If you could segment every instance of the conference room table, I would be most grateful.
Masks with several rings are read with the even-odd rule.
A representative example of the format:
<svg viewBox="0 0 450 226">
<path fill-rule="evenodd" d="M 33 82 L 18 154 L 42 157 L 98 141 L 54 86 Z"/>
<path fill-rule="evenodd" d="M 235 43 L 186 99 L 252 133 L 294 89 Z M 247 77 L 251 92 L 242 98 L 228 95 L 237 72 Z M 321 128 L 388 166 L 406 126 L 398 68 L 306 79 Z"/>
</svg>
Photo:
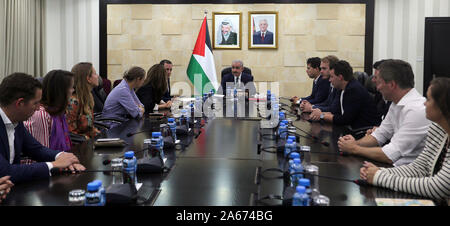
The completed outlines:
<svg viewBox="0 0 450 226">
<path fill-rule="evenodd" d="M 138 174 L 138 182 L 152 190 L 150 198 L 139 205 L 162 206 L 255 206 L 282 205 L 282 200 L 260 200 L 263 196 L 282 196 L 286 186 L 284 179 L 261 177 L 261 171 L 272 168 L 282 168 L 286 162 L 282 153 L 274 153 L 258 150 L 259 146 L 266 147 L 273 146 L 276 141 L 260 135 L 270 133 L 272 129 L 261 129 L 261 117 L 216 117 L 198 120 L 204 126 L 193 129 L 196 136 L 180 137 L 181 141 L 184 145 L 182 149 L 164 151 L 167 158 L 165 165 L 169 170 L 163 173 Z M 358 156 L 343 156 L 338 154 L 337 139 L 347 132 L 344 128 L 321 122 L 309 122 L 304 114 L 298 114 L 298 108 L 288 107 L 289 101 L 280 99 L 287 118 L 292 119 L 294 125 L 300 129 L 296 132 L 301 135 L 299 144 L 311 147 L 310 158 L 305 163 L 319 166 L 319 175 L 353 180 L 359 178 L 359 170 L 366 159 Z M 112 173 L 98 172 L 53 176 L 47 179 L 16 184 L 1 205 L 36 206 L 68 206 L 68 192 L 75 189 L 86 189 L 87 183 L 99 179 L 106 188 L 113 183 Z M 126 151 L 135 151 L 137 158 L 142 158 L 143 140 L 151 138 L 151 130 L 157 131 L 160 123 L 146 117 L 142 119 L 131 119 L 102 133 L 98 138 L 121 138 L 127 143 L 127 147 L 101 148 L 94 147 L 94 139 L 74 146 L 72 151 L 88 170 L 110 170 L 112 166 L 103 164 L 104 161 L 123 156 Z M 361 186 L 347 181 L 324 178 L 318 178 L 320 193 L 328 197 L 332 206 L 376 206 L 376 198 L 423 198 L 382 188 L 370 186 Z M 305 138 L 312 134 L 322 141 L 329 142 L 328 147 L 313 139 Z M 271 171 L 265 172 L 266 176 L 277 176 L 281 173 Z M 252 108 L 246 105 L 246 116 L 248 116 Z M 390 167 L 387 165 L 374 162 L 379 166 Z M 131 136 L 127 135 L 140 131 L 145 131 Z"/>
</svg>

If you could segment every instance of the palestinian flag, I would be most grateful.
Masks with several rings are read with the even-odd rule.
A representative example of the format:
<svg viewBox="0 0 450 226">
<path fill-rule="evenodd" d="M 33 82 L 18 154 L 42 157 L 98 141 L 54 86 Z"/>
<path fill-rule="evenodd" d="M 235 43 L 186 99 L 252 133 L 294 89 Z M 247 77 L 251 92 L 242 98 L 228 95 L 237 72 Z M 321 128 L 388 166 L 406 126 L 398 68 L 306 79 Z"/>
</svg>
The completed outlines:
<svg viewBox="0 0 450 226">
<path fill-rule="evenodd" d="M 218 89 L 218 85 L 215 66 L 212 51 L 210 38 L 208 30 L 207 19 L 205 15 L 194 49 L 187 70 L 187 75 L 190 80 L 194 85 L 196 91 L 201 94 L 207 93 L 212 89 L 214 89 L 214 93 Z"/>
</svg>

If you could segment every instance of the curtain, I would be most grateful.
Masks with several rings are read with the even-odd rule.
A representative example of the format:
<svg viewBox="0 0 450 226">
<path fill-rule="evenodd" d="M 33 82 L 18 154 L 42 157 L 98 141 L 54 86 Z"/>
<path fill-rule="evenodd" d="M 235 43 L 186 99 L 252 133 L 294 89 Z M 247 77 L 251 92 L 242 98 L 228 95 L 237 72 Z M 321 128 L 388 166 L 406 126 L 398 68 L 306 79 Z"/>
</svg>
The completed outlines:
<svg viewBox="0 0 450 226">
<path fill-rule="evenodd" d="M 40 77 L 44 76 L 45 54 L 45 24 L 45 0 L 1 0 L 0 4 L 0 80 L 14 72 L 21 72 L 29 74 L 35 77 Z"/>
</svg>

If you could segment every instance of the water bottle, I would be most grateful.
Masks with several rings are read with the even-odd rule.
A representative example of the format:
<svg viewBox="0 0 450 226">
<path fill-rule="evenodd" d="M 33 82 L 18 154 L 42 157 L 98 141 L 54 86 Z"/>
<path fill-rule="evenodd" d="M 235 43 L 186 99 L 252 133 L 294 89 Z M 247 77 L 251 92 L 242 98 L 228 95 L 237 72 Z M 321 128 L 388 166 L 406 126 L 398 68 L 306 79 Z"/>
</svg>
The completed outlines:
<svg viewBox="0 0 450 226">
<path fill-rule="evenodd" d="M 207 102 L 206 101 L 208 97 L 208 93 L 204 93 L 203 96 L 203 102 Z"/>
<path fill-rule="evenodd" d="M 237 95 L 237 91 L 236 86 L 233 91 L 233 98 L 234 114 L 235 119 L 237 116 L 237 106 L 238 100 Z"/>
<path fill-rule="evenodd" d="M 303 186 L 297 186 L 296 188 L 296 192 L 293 197 L 292 205 L 295 206 L 309 206 L 309 198 L 307 194 L 306 193 L 306 188 Z"/>
<path fill-rule="evenodd" d="M 311 188 L 310 180 L 306 178 L 302 178 L 298 180 L 298 185 L 303 186 L 306 188 L 306 194 L 310 197 L 312 197 L 311 194 L 312 191 Z"/>
<path fill-rule="evenodd" d="M 159 143 L 161 151 L 165 150 L 164 149 L 164 139 L 161 132 L 156 132 L 159 136 Z"/>
<path fill-rule="evenodd" d="M 293 187 L 297 186 L 298 180 L 304 177 L 303 176 L 302 174 L 293 174 L 295 173 L 299 173 L 303 172 L 303 167 L 299 158 L 295 158 L 297 159 L 294 159 L 294 163 L 292 167 L 291 176 L 291 183 Z"/>
<path fill-rule="evenodd" d="M 291 172 L 293 170 L 293 166 L 294 162 L 293 159 L 290 159 L 288 162 L 288 172 Z"/>
<path fill-rule="evenodd" d="M 288 134 L 287 139 L 290 139 L 294 141 L 295 143 L 296 141 L 296 137 L 291 135 L 289 135 Z"/>
<path fill-rule="evenodd" d="M 191 114 L 190 118 L 195 118 L 195 112 L 194 103 L 192 103 L 189 105 L 190 109 L 190 116 Z"/>
<path fill-rule="evenodd" d="M 288 156 L 290 160 L 291 158 L 292 160 L 297 158 L 300 159 L 300 154 L 297 152 L 291 152 L 290 156 Z"/>
<path fill-rule="evenodd" d="M 177 141 L 176 132 L 176 126 L 175 119 L 173 118 L 168 118 L 168 125 L 171 131 L 172 137 L 175 143 L 176 139 Z"/>
<path fill-rule="evenodd" d="M 202 100 L 201 96 L 196 96 L 195 99 L 195 117 L 202 117 L 202 109 L 203 103 L 202 105 Z"/>
<path fill-rule="evenodd" d="M 292 141 L 291 152 L 292 153 L 293 153 L 297 151 L 297 145 L 295 137 L 293 139 L 292 137 L 288 139 L 292 139 L 293 143 Z M 300 154 L 298 155 L 300 156 Z M 298 158 L 300 159 L 300 157 Z"/>
<path fill-rule="evenodd" d="M 98 183 L 99 187 L 99 191 L 101 195 L 101 201 L 102 205 L 105 205 L 106 203 L 106 191 L 103 185 L 102 186 L 102 181 L 100 180 L 96 180 L 93 182 Z"/>
<path fill-rule="evenodd" d="M 287 128 L 285 124 L 284 123 L 280 123 L 278 130 L 278 135 L 279 139 L 286 140 L 286 136 Z"/>
<path fill-rule="evenodd" d="M 160 132 L 152 132 L 152 137 L 151 142 L 152 148 L 153 150 L 157 150 L 161 158 L 164 159 L 165 157 L 163 149 L 161 147 Z"/>
<path fill-rule="evenodd" d="M 135 184 L 137 180 L 136 175 L 137 165 L 137 161 L 133 151 L 129 151 L 124 154 L 123 165 L 123 183 Z"/>
<path fill-rule="evenodd" d="M 270 110 L 271 108 L 271 101 L 270 103 L 271 99 L 271 91 L 269 90 L 267 90 L 267 94 L 266 98 L 267 104 L 267 109 Z"/>
<path fill-rule="evenodd" d="M 102 206 L 102 199 L 100 191 L 100 187 L 99 183 L 95 182 L 89 182 L 87 186 L 87 191 L 85 195 L 86 196 L 85 201 L 85 206 Z"/>
<path fill-rule="evenodd" d="M 187 124 L 188 122 L 187 116 L 187 111 L 186 109 L 182 109 L 181 111 L 180 126 L 185 125 L 189 125 Z M 188 130 L 188 126 L 186 126 L 187 131 Z"/>
<path fill-rule="evenodd" d="M 285 120 L 286 118 L 285 117 L 285 113 L 281 111 L 280 110 L 279 115 L 280 120 Z"/>
<path fill-rule="evenodd" d="M 214 90 L 212 88 L 209 93 L 209 97 L 212 97 L 214 94 Z"/>
<path fill-rule="evenodd" d="M 289 153 L 291 153 L 293 141 L 294 140 L 288 139 L 285 145 L 285 149 L 284 154 L 285 157 L 288 157 Z"/>
</svg>

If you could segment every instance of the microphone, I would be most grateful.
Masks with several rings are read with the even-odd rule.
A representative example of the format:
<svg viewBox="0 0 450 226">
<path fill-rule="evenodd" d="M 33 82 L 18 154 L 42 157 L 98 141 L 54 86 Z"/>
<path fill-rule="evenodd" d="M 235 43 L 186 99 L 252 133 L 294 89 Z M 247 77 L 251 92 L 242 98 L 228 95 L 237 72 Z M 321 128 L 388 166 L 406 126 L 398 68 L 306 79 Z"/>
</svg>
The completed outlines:
<svg viewBox="0 0 450 226">
<path fill-rule="evenodd" d="M 102 173 L 111 172 L 121 172 L 123 171 L 115 170 L 83 170 L 85 171 L 75 170 L 74 171 L 63 169 L 58 168 L 54 168 L 49 171 L 51 171 L 51 175 L 62 175 L 73 174 L 73 172 L 78 173 L 91 173 L 104 172 Z"/>
<path fill-rule="evenodd" d="M 276 179 L 289 178 L 290 176 L 299 174 L 311 176 L 316 176 L 320 178 L 324 178 L 333 180 L 349 182 L 354 183 L 360 186 L 370 186 L 370 185 L 366 180 L 358 179 L 353 179 L 355 180 L 349 179 L 336 177 L 330 176 L 320 175 L 304 172 L 297 172 L 293 173 L 285 172 L 280 169 L 272 168 L 268 168 L 270 169 L 266 169 L 260 173 L 260 176 L 265 179 Z M 283 173 L 283 176 L 271 177 L 264 176 L 264 174 L 263 173 L 267 171 L 277 171 Z"/>
<path fill-rule="evenodd" d="M 305 138 L 311 139 L 317 142 L 319 142 L 325 146 L 329 146 L 329 142 L 323 141 L 319 138 L 311 134 L 296 126 L 292 124 L 292 126 L 301 131 L 307 135 L 309 136 L 309 137 L 301 135 L 296 133 L 298 135 Z M 289 134 L 289 131 L 288 132 Z"/>
<path fill-rule="evenodd" d="M 125 135 L 128 137 L 130 137 L 136 134 L 147 132 L 151 132 L 154 130 L 141 130 L 143 131 L 135 132 L 130 132 Z"/>
</svg>

